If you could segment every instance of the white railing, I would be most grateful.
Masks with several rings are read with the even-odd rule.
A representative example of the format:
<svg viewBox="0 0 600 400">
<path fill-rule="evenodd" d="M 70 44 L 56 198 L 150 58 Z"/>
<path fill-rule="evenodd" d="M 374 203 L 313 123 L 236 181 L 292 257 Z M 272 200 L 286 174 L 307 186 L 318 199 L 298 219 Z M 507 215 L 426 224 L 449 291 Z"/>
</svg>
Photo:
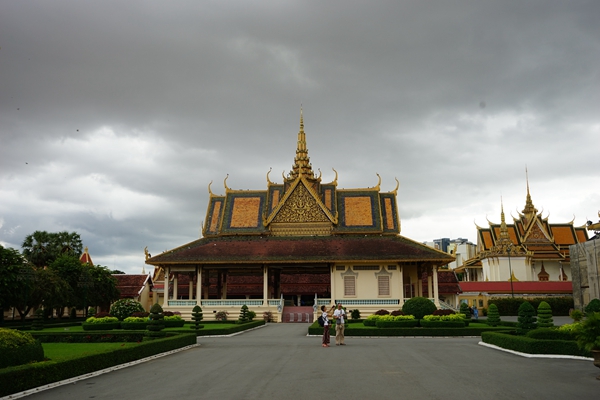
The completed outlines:
<svg viewBox="0 0 600 400">
<path fill-rule="evenodd" d="M 447 309 L 455 311 L 459 311 L 459 308 L 453 306 L 448 303 L 444 302 L 446 301 L 439 300 L 440 308 L 443 309 Z"/>
<path fill-rule="evenodd" d="M 175 306 L 192 307 L 197 305 L 197 301 L 195 300 L 168 300 L 168 305 L 171 306 Z"/>
<path fill-rule="evenodd" d="M 335 301 L 336 305 L 338 303 L 349 306 L 353 305 L 357 306 L 364 305 L 400 305 L 400 299 L 339 299 Z"/>
<path fill-rule="evenodd" d="M 332 300 L 330 299 L 321 298 L 317 300 L 317 306 L 328 305 L 332 304 Z"/>
<path fill-rule="evenodd" d="M 263 306 L 263 300 L 252 300 L 236 299 L 232 299 L 208 300 L 206 299 L 201 301 L 201 305 L 204 307 L 230 306 L 244 306 L 242 305 L 251 306 Z"/>
</svg>

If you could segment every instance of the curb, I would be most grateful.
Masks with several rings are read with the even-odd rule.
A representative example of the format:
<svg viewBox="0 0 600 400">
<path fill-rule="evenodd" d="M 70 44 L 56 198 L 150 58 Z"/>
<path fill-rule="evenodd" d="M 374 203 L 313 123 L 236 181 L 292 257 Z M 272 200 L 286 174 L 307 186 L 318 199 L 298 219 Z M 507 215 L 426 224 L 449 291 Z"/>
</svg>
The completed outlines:
<svg viewBox="0 0 600 400">
<path fill-rule="evenodd" d="M 498 346 L 482 342 L 477 343 L 482 346 L 501 351 L 527 358 L 532 358 L 567 359 L 580 360 L 589 361 L 593 361 L 593 358 L 578 356 L 565 355 L 557 354 L 533 354 L 518 352 L 513 350 L 502 348 Z"/>
</svg>

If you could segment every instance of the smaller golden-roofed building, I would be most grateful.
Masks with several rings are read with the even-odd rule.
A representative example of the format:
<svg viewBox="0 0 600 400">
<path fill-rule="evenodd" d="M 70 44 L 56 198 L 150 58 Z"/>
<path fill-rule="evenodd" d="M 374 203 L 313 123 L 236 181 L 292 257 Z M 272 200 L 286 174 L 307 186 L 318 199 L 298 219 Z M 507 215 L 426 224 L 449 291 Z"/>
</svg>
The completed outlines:
<svg viewBox="0 0 600 400">
<path fill-rule="evenodd" d="M 552 223 L 537 210 L 532 201 L 527 179 L 526 203 L 524 208 L 510 225 L 506 223 L 503 205 L 501 204 L 501 223 L 489 223 L 488 227 L 477 226 L 477 254 L 455 270 L 462 275 L 461 287 L 466 297 L 475 293 L 487 293 L 497 295 L 518 293 L 519 295 L 572 294 L 572 284 L 571 263 L 569 246 L 588 241 L 586 226 L 576 227 L 573 222 L 561 223 Z"/>
</svg>

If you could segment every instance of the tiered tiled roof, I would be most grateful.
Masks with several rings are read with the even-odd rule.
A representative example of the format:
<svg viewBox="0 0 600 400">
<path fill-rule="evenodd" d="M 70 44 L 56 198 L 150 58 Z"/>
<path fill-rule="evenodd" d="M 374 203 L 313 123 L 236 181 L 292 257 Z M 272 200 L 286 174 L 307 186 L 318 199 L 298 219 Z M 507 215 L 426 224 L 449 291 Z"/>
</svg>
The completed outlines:
<svg viewBox="0 0 600 400">
<path fill-rule="evenodd" d="M 117 274 L 112 275 L 117 281 L 117 288 L 120 293 L 120 298 L 135 298 L 140 295 L 143 290 L 149 283 L 152 287 L 152 280 L 150 275 Z"/>
<path fill-rule="evenodd" d="M 289 263 L 363 261 L 401 262 L 422 261 L 436 262 L 443 265 L 455 260 L 452 256 L 423 245 L 401 236 L 369 235 L 348 235 L 344 236 L 284 237 L 253 236 L 202 238 L 149 259 L 148 263 L 155 265 L 178 264 L 205 264 L 229 262 L 242 263 L 273 263 L 284 262 Z"/>
</svg>

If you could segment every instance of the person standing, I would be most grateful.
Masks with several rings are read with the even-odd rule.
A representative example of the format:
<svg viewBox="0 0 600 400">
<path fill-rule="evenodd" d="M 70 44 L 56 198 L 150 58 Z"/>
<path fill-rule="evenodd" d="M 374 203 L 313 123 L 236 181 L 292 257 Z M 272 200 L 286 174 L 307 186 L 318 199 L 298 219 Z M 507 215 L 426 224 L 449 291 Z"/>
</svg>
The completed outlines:
<svg viewBox="0 0 600 400">
<path fill-rule="evenodd" d="M 329 314 L 327 310 L 325 305 L 322 305 L 321 308 L 322 313 L 322 317 L 324 324 L 323 329 L 322 347 L 330 347 L 330 327 Z M 329 312 L 331 312 L 335 306 L 336 305 L 332 306 Z"/>
<path fill-rule="evenodd" d="M 338 303 L 337 308 L 334 312 L 333 317 L 336 322 L 336 345 L 345 345 L 344 340 L 345 318 L 346 313 L 342 307 L 342 303 Z"/>
</svg>

